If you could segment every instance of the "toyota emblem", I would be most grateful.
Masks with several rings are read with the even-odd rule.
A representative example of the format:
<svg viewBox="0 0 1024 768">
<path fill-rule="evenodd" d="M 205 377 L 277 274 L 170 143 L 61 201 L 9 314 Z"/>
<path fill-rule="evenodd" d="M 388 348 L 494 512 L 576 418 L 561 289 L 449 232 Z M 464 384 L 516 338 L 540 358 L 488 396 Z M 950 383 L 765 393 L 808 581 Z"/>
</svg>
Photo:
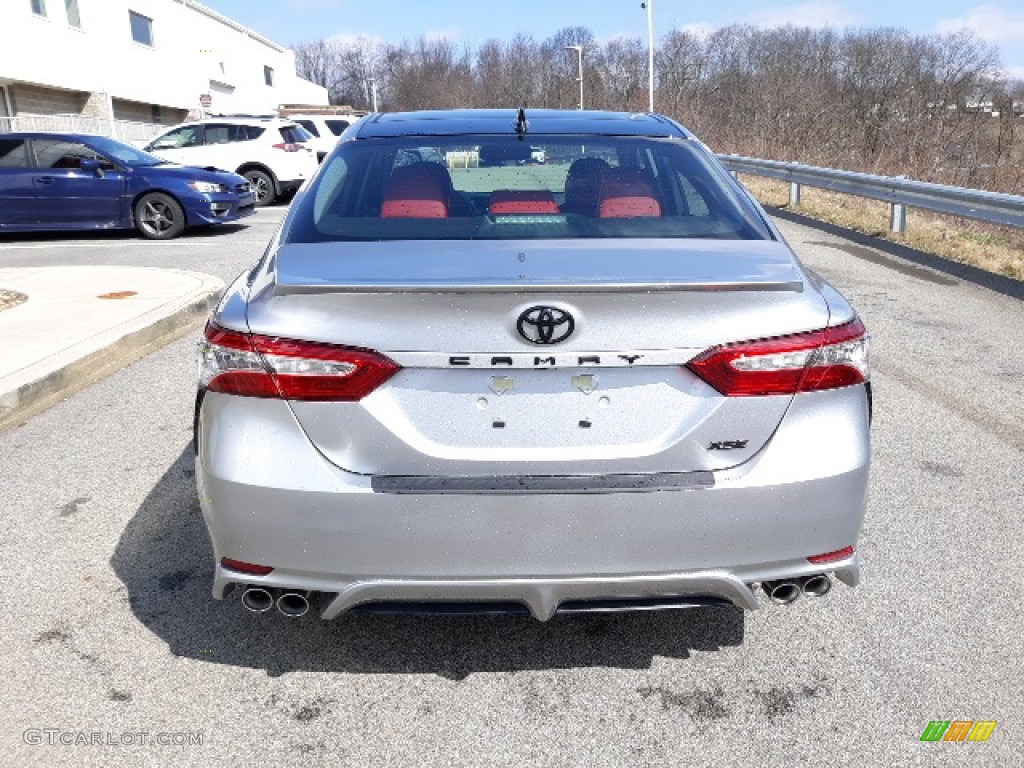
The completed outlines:
<svg viewBox="0 0 1024 768">
<path fill-rule="evenodd" d="M 569 312 L 555 307 L 547 306 L 534 306 L 520 313 L 517 322 L 517 330 L 522 337 L 531 343 L 544 345 L 557 343 L 565 340 L 573 333 L 575 326 L 574 318 Z"/>
</svg>

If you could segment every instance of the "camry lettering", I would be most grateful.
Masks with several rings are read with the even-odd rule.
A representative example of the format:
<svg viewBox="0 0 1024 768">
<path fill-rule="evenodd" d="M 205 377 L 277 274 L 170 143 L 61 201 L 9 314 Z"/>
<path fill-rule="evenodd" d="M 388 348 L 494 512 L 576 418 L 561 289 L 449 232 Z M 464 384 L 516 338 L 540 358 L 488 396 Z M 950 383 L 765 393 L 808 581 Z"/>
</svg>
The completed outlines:
<svg viewBox="0 0 1024 768">
<path fill-rule="evenodd" d="M 498 356 L 450 355 L 447 359 L 449 367 L 508 367 L 531 368 L 582 367 L 592 366 L 622 367 L 622 363 L 617 363 L 616 358 L 632 366 L 645 357 L 644 355 L 617 355 L 611 359 L 593 354 L 570 357 L 550 356 L 532 356 L 524 355 L 512 356 L 508 355 Z"/>
</svg>

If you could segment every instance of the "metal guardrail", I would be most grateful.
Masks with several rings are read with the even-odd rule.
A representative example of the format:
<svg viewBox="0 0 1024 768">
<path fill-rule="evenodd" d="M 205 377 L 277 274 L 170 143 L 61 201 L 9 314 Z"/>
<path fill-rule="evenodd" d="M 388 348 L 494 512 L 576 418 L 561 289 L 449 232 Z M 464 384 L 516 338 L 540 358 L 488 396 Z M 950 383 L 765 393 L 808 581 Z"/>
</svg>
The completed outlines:
<svg viewBox="0 0 1024 768">
<path fill-rule="evenodd" d="M 1024 228 L 1024 197 L 917 181 L 896 177 L 877 176 L 792 163 L 751 158 L 734 155 L 718 155 L 719 160 L 733 173 L 744 173 L 784 180 L 790 182 L 790 205 L 799 204 L 802 185 L 875 199 L 890 203 L 890 230 L 901 233 L 906 230 L 906 207 L 912 207 L 1009 226 Z"/>
</svg>

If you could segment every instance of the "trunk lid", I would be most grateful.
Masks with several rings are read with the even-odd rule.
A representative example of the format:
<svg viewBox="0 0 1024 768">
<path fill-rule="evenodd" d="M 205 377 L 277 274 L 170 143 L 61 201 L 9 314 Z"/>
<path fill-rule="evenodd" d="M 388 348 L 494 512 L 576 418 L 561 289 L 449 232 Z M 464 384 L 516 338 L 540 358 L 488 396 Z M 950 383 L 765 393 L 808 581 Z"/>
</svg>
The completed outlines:
<svg viewBox="0 0 1024 768">
<path fill-rule="evenodd" d="M 787 334 L 826 326 L 828 309 L 783 243 L 755 241 L 661 240 L 628 241 L 563 240 L 555 241 L 363 242 L 287 245 L 279 249 L 266 279 L 254 284 L 247 317 L 252 333 L 369 348 L 391 357 L 404 368 L 359 403 L 292 402 L 291 407 L 310 439 L 329 460 L 348 471 L 366 474 L 451 476 L 676 473 L 727 468 L 748 459 L 772 436 L 792 396 L 725 398 L 683 366 L 698 353 L 717 344 Z M 539 306 L 573 317 L 574 331 L 560 343 L 538 344 L 527 339 Z"/>
</svg>

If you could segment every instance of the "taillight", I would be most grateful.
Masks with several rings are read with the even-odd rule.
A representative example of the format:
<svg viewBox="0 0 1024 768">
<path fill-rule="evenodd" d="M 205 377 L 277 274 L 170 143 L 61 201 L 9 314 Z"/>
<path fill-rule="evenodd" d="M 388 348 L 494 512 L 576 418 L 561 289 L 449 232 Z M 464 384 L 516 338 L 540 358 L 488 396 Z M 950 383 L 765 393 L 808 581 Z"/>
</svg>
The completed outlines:
<svg viewBox="0 0 1024 768">
<path fill-rule="evenodd" d="M 306 148 L 303 144 L 288 142 L 286 143 L 279 143 L 271 145 L 273 148 L 280 149 L 286 152 L 297 152 Z"/>
<path fill-rule="evenodd" d="M 843 325 L 799 334 L 724 345 L 707 350 L 686 366 L 725 396 L 752 396 L 782 394 L 832 389 L 865 382 L 869 377 L 868 356 L 868 337 L 861 321 L 857 319 Z"/>
<path fill-rule="evenodd" d="M 401 368 L 383 355 L 364 349 L 241 333 L 222 328 L 211 322 L 207 324 L 204 341 L 200 348 L 199 370 L 200 386 L 210 391 L 253 397 L 316 401 L 358 401 L 372 392 Z"/>
<path fill-rule="evenodd" d="M 267 575 L 273 571 L 274 567 L 249 563 L 237 560 L 231 558 L 223 557 L 221 563 L 225 567 L 234 570 L 255 575 Z"/>
<path fill-rule="evenodd" d="M 823 564 L 846 559 L 850 557 L 854 554 L 854 550 L 853 546 L 847 546 L 842 549 L 809 557 L 806 559 L 813 564 Z"/>
</svg>

